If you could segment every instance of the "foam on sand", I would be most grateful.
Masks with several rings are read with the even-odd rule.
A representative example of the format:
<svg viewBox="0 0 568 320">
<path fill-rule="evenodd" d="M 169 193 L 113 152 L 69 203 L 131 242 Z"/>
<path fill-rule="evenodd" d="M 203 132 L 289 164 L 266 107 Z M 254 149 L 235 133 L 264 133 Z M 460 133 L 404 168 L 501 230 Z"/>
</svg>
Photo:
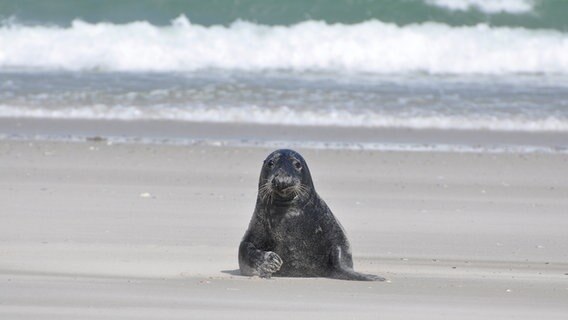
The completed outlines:
<svg viewBox="0 0 568 320">
<path fill-rule="evenodd" d="M 141 108 L 134 106 L 111 106 L 99 105 L 57 109 L 53 110 L 42 108 L 28 108 L 0 105 L 0 117 L 9 118 L 82 119 L 111 120 L 167 120 L 197 122 L 267 124 L 301 126 L 322 126 L 382 128 L 441 129 L 509 131 L 525 131 L 536 132 L 549 131 L 564 132 L 568 131 L 568 119 L 551 116 L 536 118 L 521 114 L 498 118 L 490 114 L 484 115 L 454 115 L 434 114 L 430 115 L 414 114 L 387 114 L 371 111 L 351 112 L 347 110 L 294 110 L 287 107 L 272 108 L 264 108 L 256 106 L 242 107 L 166 107 L 157 106 Z"/>
</svg>

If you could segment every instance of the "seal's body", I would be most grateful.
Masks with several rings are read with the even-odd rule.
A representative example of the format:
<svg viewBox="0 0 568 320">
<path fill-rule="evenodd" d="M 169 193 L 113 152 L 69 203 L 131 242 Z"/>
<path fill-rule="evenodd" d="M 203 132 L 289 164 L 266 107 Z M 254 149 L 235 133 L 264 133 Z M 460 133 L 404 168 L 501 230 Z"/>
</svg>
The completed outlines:
<svg viewBox="0 0 568 320">
<path fill-rule="evenodd" d="M 248 276 L 257 275 L 261 277 L 279 276 L 300 277 L 327 277 L 350 280 L 385 280 L 381 277 L 354 272 L 350 246 L 343 229 L 326 204 L 316 193 L 307 164 L 300 154 L 291 150 L 277 150 L 269 155 L 263 164 L 259 182 L 259 191 L 255 210 L 248 229 L 239 247 L 239 265 L 242 274 Z"/>
</svg>

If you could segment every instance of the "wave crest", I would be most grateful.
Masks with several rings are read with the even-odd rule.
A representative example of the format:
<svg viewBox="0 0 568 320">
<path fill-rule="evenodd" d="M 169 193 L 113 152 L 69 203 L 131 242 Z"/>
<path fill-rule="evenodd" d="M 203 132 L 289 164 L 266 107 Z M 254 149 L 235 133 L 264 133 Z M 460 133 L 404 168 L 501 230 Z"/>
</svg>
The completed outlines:
<svg viewBox="0 0 568 320">
<path fill-rule="evenodd" d="M 182 15 L 166 27 L 159 27 L 143 21 L 119 25 L 107 23 L 90 24 L 76 19 L 69 28 L 13 25 L 0 27 L 0 68 L 24 68 L 56 70 L 151 71 L 192 71 L 211 68 L 254 71 L 276 69 L 368 73 L 410 73 L 421 72 L 439 74 L 568 73 L 568 35 L 557 31 L 531 30 L 516 28 L 494 28 L 484 25 L 469 27 L 455 27 L 434 23 L 400 26 L 374 20 L 352 25 L 335 24 L 313 21 L 304 22 L 291 26 L 265 26 L 239 20 L 227 27 L 221 26 L 206 27 L 193 24 Z"/>
<path fill-rule="evenodd" d="M 454 11 L 466 11 L 474 8 L 488 14 L 504 13 L 515 14 L 523 14 L 531 12 L 534 8 L 535 4 L 535 0 L 457 0 L 424 0 L 427 4 L 443 8 Z"/>
</svg>

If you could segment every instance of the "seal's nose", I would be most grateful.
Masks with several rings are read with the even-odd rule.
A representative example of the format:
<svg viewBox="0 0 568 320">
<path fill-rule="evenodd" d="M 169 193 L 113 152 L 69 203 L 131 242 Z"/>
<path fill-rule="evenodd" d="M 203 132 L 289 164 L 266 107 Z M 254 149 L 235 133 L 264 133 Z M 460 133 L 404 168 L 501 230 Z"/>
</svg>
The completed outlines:
<svg viewBox="0 0 568 320">
<path fill-rule="evenodd" d="M 284 190 L 284 189 L 293 185 L 293 181 L 292 177 L 289 176 L 284 174 L 279 173 L 274 176 L 272 180 L 272 184 L 275 189 L 280 190 Z"/>
</svg>

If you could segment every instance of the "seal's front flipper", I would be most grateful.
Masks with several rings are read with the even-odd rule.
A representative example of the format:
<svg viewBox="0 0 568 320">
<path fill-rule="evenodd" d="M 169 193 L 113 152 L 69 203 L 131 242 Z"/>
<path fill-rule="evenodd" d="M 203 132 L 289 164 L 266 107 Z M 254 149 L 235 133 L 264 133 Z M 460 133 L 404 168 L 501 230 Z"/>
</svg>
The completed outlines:
<svg viewBox="0 0 568 320">
<path fill-rule="evenodd" d="M 270 278 L 273 273 L 279 270 L 283 262 L 279 255 L 271 251 L 265 251 L 257 249 L 251 242 L 243 241 L 239 247 L 239 267 L 242 275 L 249 276 L 259 276 L 265 278 Z"/>
<path fill-rule="evenodd" d="M 281 267 L 283 262 L 279 255 L 274 252 L 270 251 L 265 251 L 262 262 L 256 268 L 260 277 L 266 278 L 270 278 L 272 274 L 278 271 Z"/>
</svg>

